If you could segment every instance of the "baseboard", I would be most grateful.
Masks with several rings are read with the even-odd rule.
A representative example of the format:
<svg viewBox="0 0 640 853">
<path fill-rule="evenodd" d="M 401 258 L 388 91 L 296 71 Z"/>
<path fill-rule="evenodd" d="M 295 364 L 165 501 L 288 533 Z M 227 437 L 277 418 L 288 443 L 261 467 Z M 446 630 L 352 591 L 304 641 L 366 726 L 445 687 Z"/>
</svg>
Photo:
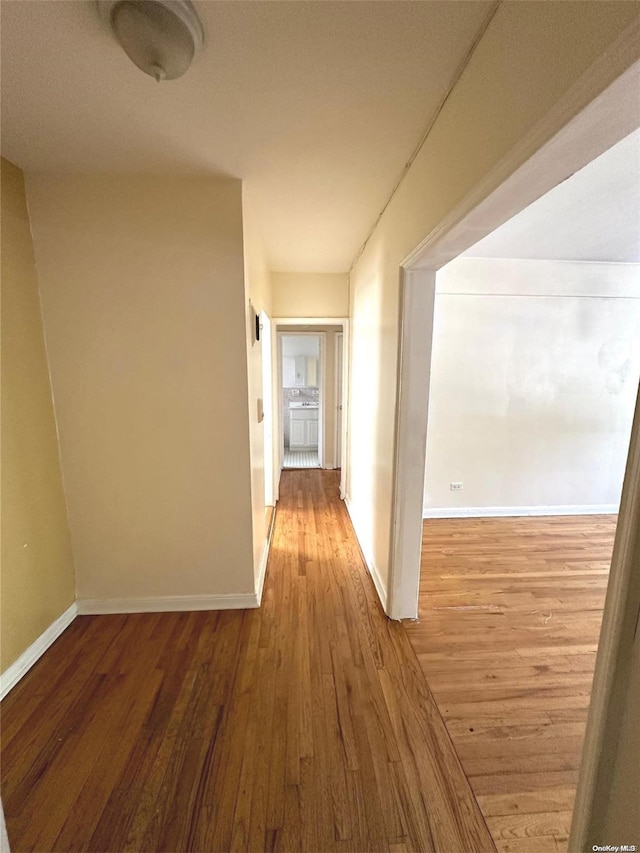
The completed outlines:
<svg viewBox="0 0 640 853">
<path fill-rule="evenodd" d="M 240 594 L 226 594 L 202 596 L 183 596 L 140 598 L 102 599 L 79 599 L 77 603 L 78 607 L 78 613 L 84 615 L 95 615 L 133 613 L 191 611 L 246 609 L 259 607 L 256 592 Z"/>
<path fill-rule="evenodd" d="M 353 519 L 352 509 L 349 496 L 345 495 L 343 500 L 350 518 L 353 530 L 357 540 L 363 561 L 372 579 L 378 596 L 384 611 L 387 612 L 387 592 L 381 578 L 378 570 L 373 561 L 368 558 L 359 539 L 356 526 Z"/>
<path fill-rule="evenodd" d="M 375 564 L 374 566 L 366 557 L 363 551 L 363 556 L 369 572 L 371 576 L 384 612 L 387 613 L 387 595 L 386 590 Z"/>
<path fill-rule="evenodd" d="M 599 514 L 618 514 L 619 506 L 615 504 L 607 504 L 605 505 L 569 505 L 547 506 L 497 507 L 472 507 L 438 508 L 423 508 L 423 519 L 442 518 L 472 517 L 549 516 L 564 515 L 569 516 Z"/>
<path fill-rule="evenodd" d="M 72 622 L 78 614 L 77 602 L 75 602 L 60 615 L 25 651 L 0 677 L 0 699 L 4 698 L 8 693 L 39 659 L 44 653 Z"/>
<path fill-rule="evenodd" d="M 261 603 L 269 556 L 272 532 L 274 527 L 274 521 L 270 526 L 269 537 L 264 543 L 256 586 L 256 596 L 257 606 L 259 607 Z"/>
</svg>

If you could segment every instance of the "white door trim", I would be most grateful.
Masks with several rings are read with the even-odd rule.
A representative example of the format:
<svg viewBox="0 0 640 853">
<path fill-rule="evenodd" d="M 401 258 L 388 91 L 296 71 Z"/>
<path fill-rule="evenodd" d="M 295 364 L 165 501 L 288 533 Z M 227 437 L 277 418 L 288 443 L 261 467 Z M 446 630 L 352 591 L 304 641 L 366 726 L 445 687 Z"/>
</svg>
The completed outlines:
<svg viewBox="0 0 640 853">
<path fill-rule="evenodd" d="M 274 410 L 274 428 L 278 436 L 282 435 L 281 419 L 282 405 L 282 363 L 280 335 L 283 331 L 281 327 L 294 326 L 330 326 L 341 327 L 343 336 L 343 372 L 342 453 L 342 464 L 340 480 L 340 496 L 343 501 L 347 495 L 348 448 L 350 346 L 350 320 L 346 317 L 325 317 L 321 318 L 311 317 L 273 317 L 272 321 L 274 330 L 276 330 L 278 343 L 274 348 L 276 362 L 274 366 L 274 372 L 276 376 L 277 398 Z M 276 469 L 276 477 L 275 496 L 277 501 L 279 494 L 279 482 L 283 460 L 283 447 L 281 437 L 278 443 L 278 455 Z M 320 332 L 309 332 L 314 335 Z"/>
<path fill-rule="evenodd" d="M 342 398 L 343 384 L 343 377 L 338 367 L 339 361 L 338 355 L 341 350 L 344 361 L 344 332 L 334 334 L 334 375 L 333 379 L 334 383 L 335 419 L 334 450 L 334 468 L 342 468 L 341 460 L 342 452 L 342 432 L 343 410 Z M 340 423 L 338 426 L 338 411 L 340 411 Z M 340 389 L 340 395 L 337 393 Z"/>
<path fill-rule="evenodd" d="M 273 372 L 271 366 L 273 358 L 273 328 L 270 316 L 263 309 L 260 313 L 260 319 L 262 328 L 261 343 L 262 377 L 263 417 L 263 426 L 265 485 L 265 506 L 275 506 L 275 477 L 274 440 L 273 436 L 274 422 L 273 401 L 274 397 L 273 388 Z M 265 345 L 268 339 L 269 346 L 267 350 Z"/>
<path fill-rule="evenodd" d="M 320 376 L 318 422 L 318 451 L 319 467 L 324 468 L 324 451 L 326 376 L 326 332 L 314 331 L 277 331 L 278 342 L 278 401 L 276 422 L 278 430 L 280 451 L 279 462 L 279 469 L 282 470 L 284 459 L 284 425 L 282 421 L 283 399 L 283 365 L 282 340 L 284 336 L 313 336 L 319 338 L 319 358 Z M 274 320 L 276 327 L 280 324 L 280 320 Z"/>
<path fill-rule="evenodd" d="M 301 318 L 289 317 L 284 318 L 277 317 L 272 320 L 278 326 L 338 326 L 343 325 L 349 321 L 347 317 L 312 318 L 308 317 Z"/>
<path fill-rule="evenodd" d="M 390 561 L 391 569 L 387 600 L 387 613 L 392 619 L 416 618 L 418 614 L 426 444 L 436 283 L 436 271 L 422 269 L 403 273 L 401 284 L 401 315 L 400 334 L 402 345 L 400 349 L 398 371 L 398 412 L 396 426 L 395 480 L 392 500 L 393 512 Z"/>
</svg>

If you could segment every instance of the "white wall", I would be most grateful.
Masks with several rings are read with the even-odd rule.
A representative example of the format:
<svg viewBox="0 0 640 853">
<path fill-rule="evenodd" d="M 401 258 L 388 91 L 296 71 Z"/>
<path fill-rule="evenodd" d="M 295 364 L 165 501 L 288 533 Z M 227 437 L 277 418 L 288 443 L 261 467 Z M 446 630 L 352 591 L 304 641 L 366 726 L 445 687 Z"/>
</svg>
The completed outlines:
<svg viewBox="0 0 640 853">
<path fill-rule="evenodd" d="M 347 488 L 350 511 L 363 552 L 385 586 L 389 575 L 396 438 L 397 369 L 400 315 L 400 266 L 408 257 L 482 181 L 485 197 L 503 180 L 495 168 L 519 148 L 519 144 L 545 119 L 558 102 L 633 24 L 639 15 L 635 4 L 602 2 L 580 3 L 529 3 L 502 3 L 434 122 L 431 130 L 357 260 L 350 275 L 351 331 L 349 442 Z M 604 77 L 581 88 L 573 106 L 576 112 L 612 81 Z M 514 171 L 519 164 L 515 155 L 511 164 Z"/>
<path fill-rule="evenodd" d="M 62 464 L 79 599 L 119 599 L 254 593 L 252 528 L 241 184 L 235 180 L 128 176 L 60 176 L 28 175 L 27 191 L 42 298 L 44 324 L 59 431 Z"/>
<path fill-rule="evenodd" d="M 619 501 L 640 369 L 640 265 L 606 264 L 459 258 L 438 272 L 432 364 L 424 509 L 427 516 L 497 508 L 517 513 L 544 508 L 616 511 Z M 450 491 L 450 482 L 463 482 L 463 491 Z"/>
</svg>

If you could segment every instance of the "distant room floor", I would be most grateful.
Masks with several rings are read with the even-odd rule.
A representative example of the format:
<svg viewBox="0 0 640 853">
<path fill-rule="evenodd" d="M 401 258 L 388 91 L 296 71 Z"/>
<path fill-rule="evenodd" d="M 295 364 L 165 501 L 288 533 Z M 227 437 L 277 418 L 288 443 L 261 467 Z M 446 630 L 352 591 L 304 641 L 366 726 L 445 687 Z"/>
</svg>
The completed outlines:
<svg viewBox="0 0 640 853">
<path fill-rule="evenodd" d="M 566 850 L 580 761 L 596 653 L 617 517 L 589 515 L 572 517 L 437 519 L 424 522 L 419 621 L 403 623 L 500 853 L 559 853 Z"/>
<path fill-rule="evenodd" d="M 295 468 L 299 469 L 306 468 L 320 468 L 318 451 L 292 451 L 285 448 L 284 455 L 284 468 Z"/>
</svg>

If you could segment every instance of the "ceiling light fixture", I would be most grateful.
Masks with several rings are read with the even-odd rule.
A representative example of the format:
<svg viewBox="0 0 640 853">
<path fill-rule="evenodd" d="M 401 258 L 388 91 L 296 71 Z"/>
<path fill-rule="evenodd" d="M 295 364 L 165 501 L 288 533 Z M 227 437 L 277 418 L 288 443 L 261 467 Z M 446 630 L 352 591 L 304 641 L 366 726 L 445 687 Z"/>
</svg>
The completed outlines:
<svg viewBox="0 0 640 853">
<path fill-rule="evenodd" d="M 98 0 L 98 6 L 101 17 L 108 23 L 116 39 L 133 63 L 144 72 L 158 81 L 178 79 L 186 72 L 203 43 L 203 28 L 194 8 L 189 0 Z"/>
</svg>

